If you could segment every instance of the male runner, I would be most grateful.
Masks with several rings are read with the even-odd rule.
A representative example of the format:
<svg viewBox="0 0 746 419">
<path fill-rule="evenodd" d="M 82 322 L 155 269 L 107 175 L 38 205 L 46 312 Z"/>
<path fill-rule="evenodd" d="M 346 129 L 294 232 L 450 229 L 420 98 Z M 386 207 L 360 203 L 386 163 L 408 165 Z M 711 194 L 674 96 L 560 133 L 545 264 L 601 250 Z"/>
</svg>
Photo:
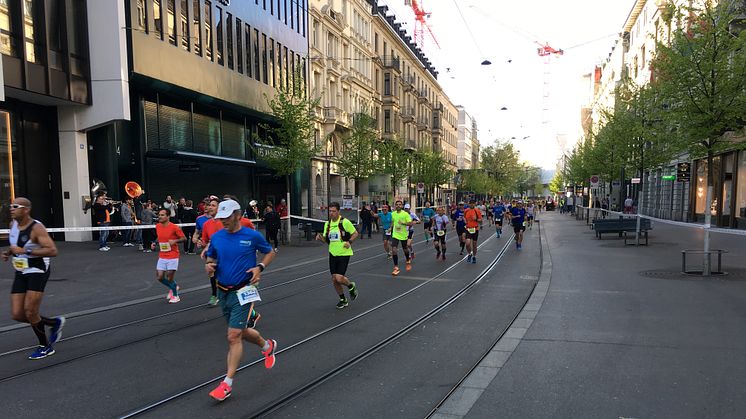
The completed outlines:
<svg viewBox="0 0 746 419">
<path fill-rule="evenodd" d="M 226 200 L 221 202 L 214 218 L 220 220 L 225 228 L 213 234 L 207 253 L 206 271 L 209 275 L 213 274 L 218 278 L 219 296 L 224 316 L 228 324 L 227 338 L 229 346 L 226 378 L 208 395 L 221 402 L 231 395 L 233 381 L 243 353 L 243 340 L 253 343 L 261 348 L 264 359 L 265 368 L 270 369 L 275 363 L 276 340 L 264 339 L 258 331 L 248 327 L 248 321 L 253 309 L 254 304 L 248 297 L 256 289 L 248 285 L 255 286 L 259 284 L 262 271 L 271 263 L 275 256 L 272 248 L 259 232 L 241 225 L 241 207 L 235 200 Z M 256 254 L 257 250 L 264 254 L 262 262 L 256 264 Z"/>
<path fill-rule="evenodd" d="M 438 259 L 442 256 L 442 260 L 446 260 L 446 236 L 447 228 L 450 223 L 449 217 L 445 215 L 445 210 L 442 206 L 438 208 L 437 216 L 436 214 L 432 220 L 435 234 L 434 241 L 434 246 L 436 250 L 436 259 Z"/>
<path fill-rule="evenodd" d="M 535 212 L 536 208 L 533 202 L 534 201 L 529 201 L 526 209 L 527 219 L 528 228 L 532 230 L 533 223 L 535 216 Z"/>
<path fill-rule="evenodd" d="M 329 244 L 329 264 L 333 285 L 340 299 L 336 306 L 337 309 L 342 309 L 348 305 L 348 301 L 344 293 L 342 286 L 346 286 L 349 290 L 350 300 L 354 301 L 357 297 L 358 293 L 355 282 L 351 282 L 345 275 L 349 263 L 350 257 L 354 254 L 350 244 L 358 238 L 358 233 L 352 223 L 347 219 L 340 216 L 340 206 L 338 202 L 333 202 L 329 204 L 329 215 L 330 219 L 325 223 L 324 230 L 324 234 L 317 234 L 316 239 Z"/>
<path fill-rule="evenodd" d="M 396 210 L 391 214 L 393 233 L 392 231 L 391 249 L 394 267 L 392 274 L 394 276 L 398 276 L 400 272 L 398 265 L 398 248 L 399 244 L 401 242 L 406 261 L 406 270 L 411 271 L 411 261 L 409 251 L 407 244 L 408 236 L 408 227 L 412 225 L 412 219 L 409 213 L 402 209 L 403 205 L 401 200 L 397 200 L 395 203 Z"/>
<path fill-rule="evenodd" d="M 466 232 L 466 248 L 468 253 L 467 262 L 476 263 L 477 245 L 479 229 L 483 219 L 481 210 L 476 207 L 476 202 L 472 199 L 469 203 L 469 207 L 464 212 L 464 216 Z"/>
<path fill-rule="evenodd" d="M 179 244 L 187 239 L 181 229 L 175 224 L 170 221 L 170 211 L 164 208 L 158 211 L 158 223 L 156 224 L 157 245 L 160 252 L 156 268 L 157 280 L 166 286 L 169 290 L 167 297 L 168 303 L 174 304 L 180 301 L 178 294 L 178 286 L 174 279 L 179 263 Z M 156 242 L 150 245 L 153 250 L 156 248 Z"/>
<path fill-rule="evenodd" d="M 493 214 L 497 238 L 501 238 L 500 237 L 502 233 L 503 220 L 506 209 L 502 201 L 497 201 L 493 206 L 491 210 Z"/>
<path fill-rule="evenodd" d="M 452 212 L 451 217 L 454 223 L 454 227 L 456 230 L 458 237 L 459 237 L 460 251 L 459 255 L 463 255 L 465 244 L 466 229 L 465 225 L 464 214 L 464 203 L 459 201 L 457 209 Z"/>
<path fill-rule="evenodd" d="M 432 218 L 436 215 L 435 211 L 431 206 L 431 202 L 425 202 L 425 207 L 422 212 L 422 220 L 424 225 L 424 229 L 426 240 L 426 244 L 428 244 L 430 239 L 434 239 L 432 227 Z"/>
<path fill-rule="evenodd" d="M 13 320 L 25 323 L 29 323 L 39 342 L 39 346 L 29 355 L 28 359 L 33 360 L 42 359 L 55 353 L 53 345 L 61 339 L 61 333 L 65 323 L 65 317 L 46 318 L 40 315 L 39 311 L 45 287 L 50 275 L 50 258 L 57 256 L 57 248 L 42 223 L 30 217 L 32 205 L 30 200 L 18 196 L 10 206 L 10 210 L 12 221 L 8 238 L 10 245 L 9 249 L 1 254 L 4 261 L 12 257 L 12 264 L 16 271 L 11 291 L 11 312 Z M 45 325 L 51 328 L 49 338 L 46 336 Z"/>
<path fill-rule="evenodd" d="M 525 220 L 526 216 L 526 210 L 523 206 L 523 204 L 521 201 L 517 201 L 508 214 L 514 229 L 515 234 L 516 246 L 517 249 L 521 249 L 522 247 L 523 236 L 526 228 L 526 224 Z"/>
<path fill-rule="evenodd" d="M 382 236 L 384 249 L 387 255 L 387 260 L 392 258 L 390 246 L 391 240 L 392 228 L 392 214 L 388 205 L 383 203 L 381 206 L 381 211 L 376 214 L 374 212 L 374 218 L 381 220 L 383 232 Z"/>
<path fill-rule="evenodd" d="M 214 216 L 217 210 L 219 199 L 217 196 L 211 195 L 206 200 L 205 213 L 198 217 L 195 223 L 196 227 L 192 240 L 198 247 L 202 248 L 208 245 L 202 239 L 204 224 L 211 220 Z M 208 304 L 211 306 L 217 306 L 218 302 L 216 280 L 214 276 L 210 276 L 209 279 L 211 287 L 211 295 Z M 208 238 L 208 244 L 209 242 L 209 236 Z"/>
<path fill-rule="evenodd" d="M 415 254 L 413 246 L 412 246 L 414 234 L 414 224 L 420 224 L 420 218 L 416 214 L 415 209 L 411 208 L 410 204 L 404 204 L 404 209 L 409 212 L 409 214 L 412 220 L 412 225 L 407 227 L 408 233 L 407 243 L 406 244 L 410 254 L 410 259 L 415 259 Z"/>
</svg>

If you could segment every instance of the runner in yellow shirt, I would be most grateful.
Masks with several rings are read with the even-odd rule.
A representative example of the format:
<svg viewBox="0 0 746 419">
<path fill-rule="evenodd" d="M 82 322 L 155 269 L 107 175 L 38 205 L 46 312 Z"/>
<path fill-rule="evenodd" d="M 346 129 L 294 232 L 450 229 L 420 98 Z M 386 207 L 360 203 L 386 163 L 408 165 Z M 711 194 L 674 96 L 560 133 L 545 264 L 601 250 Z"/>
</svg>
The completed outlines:
<svg viewBox="0 0 746 419">
<path fill-rule="evenodd" d="M 329 244 L 329 264 L 333 285 L 338 294 L 340 299 L 336 306 L 337 309 L 342 309 L 348 305 L 348 301 L 344 293 L 342 286 L 346 286 L 349 290 L 350 300 L 354 301 L 357 297 L 358 293 L 355 282 L 351 282 L 345 275 L 349 263 L 350 257 L 354 254 L 350 244 L 358 238 L 358 233 L 352 223 L 347 219 L 340 217 L 340 205 L 336 202 L 329 203 L 329 215 L 330 219 L 325 223 L 324 230 L 324 234 L 317 234 L 317 240 L 322 241 Z"/>
<path fill-rule="evenodd" d="M 408 226 L 412 226 L 413 222 L 409 213 L 403 210 L 403 204 L 401 200 L 397 200 L 395 203 L 395 210 L 392 214 L 392 230 L 391 248 L 394 267 L 391 275 L 395 276 L 399 275 L 400 271 L 398 267 L 398 247 L 401 242 L 406 260 L 406 270 L 411 271 L 411 262 L 409 250 L 407 245 L 408 235 Z"/>
</svg>

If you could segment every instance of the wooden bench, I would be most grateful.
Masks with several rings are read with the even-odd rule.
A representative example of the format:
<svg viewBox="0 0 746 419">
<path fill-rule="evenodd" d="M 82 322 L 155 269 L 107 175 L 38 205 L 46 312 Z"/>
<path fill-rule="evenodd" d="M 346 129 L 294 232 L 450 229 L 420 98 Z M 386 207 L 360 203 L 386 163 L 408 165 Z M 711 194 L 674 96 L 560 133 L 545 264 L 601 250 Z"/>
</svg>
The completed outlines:
<svg viewBox="0 0 746 419">
<path fill-rule="evenodd" d="M 598 239 L 602 239 L 602 234 L 607 233 L 618 233 L 619 237 L 625 236 L 625 244 L 627 239 L 627 233 L 634 233 L 637 229 L 637 219 L 633 218 L 624 218 L 620 219 L 595 219 L 592 227 Z M 640 234 L 644 235 L 646 244 L 648 243 L 648 231 L 652 229 L 652 227 L 649 219 L 644 218 L 640 220 Z"/>
</svg>

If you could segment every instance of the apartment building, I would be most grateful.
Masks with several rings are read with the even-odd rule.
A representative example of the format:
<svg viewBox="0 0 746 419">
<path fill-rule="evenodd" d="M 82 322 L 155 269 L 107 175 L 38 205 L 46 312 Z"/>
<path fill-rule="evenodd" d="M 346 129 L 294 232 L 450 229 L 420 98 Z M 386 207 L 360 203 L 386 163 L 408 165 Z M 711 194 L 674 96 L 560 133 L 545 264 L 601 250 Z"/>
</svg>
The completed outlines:
<svg viewBox="0 0 746 419">
<path fill-rule="evenodd" d="M 458 135 L 457 144 L 457 167 L 461 170 L 468 170 L 478 168 L 479 152 L 479 145 L 476 133 L 476 122 L 472 116 L 467 112 L 463 106 L 456 106 L 458 113 L 458 126 L 457 131 Z"/>
</svg>

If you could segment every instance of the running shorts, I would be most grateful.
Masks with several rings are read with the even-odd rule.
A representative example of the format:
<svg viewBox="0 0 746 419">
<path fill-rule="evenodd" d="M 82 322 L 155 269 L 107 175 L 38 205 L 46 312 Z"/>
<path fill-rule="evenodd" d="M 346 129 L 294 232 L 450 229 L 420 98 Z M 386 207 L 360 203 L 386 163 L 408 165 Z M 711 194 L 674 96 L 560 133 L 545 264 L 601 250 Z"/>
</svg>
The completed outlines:
<svg viewBox="0 0 746 419">
<path fill-rule="evenodd" d="M 398 247 L 400 242 L 401 244 L 402 242 L 402 248 L 406 247 L 406 240 L 400 240 L 392 237 L 391 240 L 391 246 L 394 247 Z"/>
<path fill-rule="evenodd" d="M 387 234 L 386 235 L 385 230 L 382 235 L 382 240 L 385 241 L 390 241 L 392 238 L 391 234 Z"/>
<path fill-rule="evenodd" d="M 440 235 L 437 234 L 437 231 L 435 231 L 435 235 L 434 240 L 435 242 L 439 242 L 445 245 L 446 241 L 446 234 Z"/>
<path fill-rule="evenodd" d="M 156 269 L 160 271 L 178 271 L 179 260 L 178 258 L 170 259 L 159 258 L 157 264 Z"/>
<path fill-rule="evenodd" d="M 466 239 L 470 239 L 476 241 L 478 240 L 479 232 L 479 230 L 477 230 L 473 233 L 469 233 L 468 230 L 466 234 Z"/>
<path fill-rule="evenodd" d="M 432 221 L 428 221 L 423 223 L 425 231 L 426 230 L 428 230 L 432 228 Z"/>
<path fill-rule="evenodd" d="M 50 275 L 50 269 L 47 269 L 47 271 L 43 273 L 30 273 L 24 274 L 20 272 L 15 272 L 15 277 L 12 285 L 11 294 L 25 293 L 28 291 L 44 292 L 46 284 Z"/>
<path fill-rule="evenodd" d="M 408 233 L 408 239 L 412 239 L 414 234 L 414 230 L 410 230 Z"/>
<path fill-rule="evenodd" d="M 218 289 L 218 297 L 220 301 L 224 317 L 226 319 L 229 328 L 239 329 L 243 329 L 247 328 L 247 323 L 253 307 L 253 303 L 248 303 L 242 306 L 235 291 L 225 291 L 221 289 Z"/>
<path fill-rule="evenodd" d="M 513 223 L 514 232 L 517 234 L 522 231 L 526 231 L 526 227 L 522 224 L 524 223 Z"/>
<path fill-rule="evenodd" d="M 330 254 L 329 257 L 329 267 L 331 275 L 345 275 L 349 264 L 350 256 L 334 256 Z"/>
<path fill-rule="evenodd" d="M 466 231 L 465 227 L 456 226 L 457 235 L 459 236 L 459 239 L 462 235 L 466 233 Z"/>
<path fill-rule="evenodd" d="M 501 217 L 495 219 L 495 224 L 499 225 L 500 226 L 504 225 L 503 224 L 503 218 Z"/>
</svg>

